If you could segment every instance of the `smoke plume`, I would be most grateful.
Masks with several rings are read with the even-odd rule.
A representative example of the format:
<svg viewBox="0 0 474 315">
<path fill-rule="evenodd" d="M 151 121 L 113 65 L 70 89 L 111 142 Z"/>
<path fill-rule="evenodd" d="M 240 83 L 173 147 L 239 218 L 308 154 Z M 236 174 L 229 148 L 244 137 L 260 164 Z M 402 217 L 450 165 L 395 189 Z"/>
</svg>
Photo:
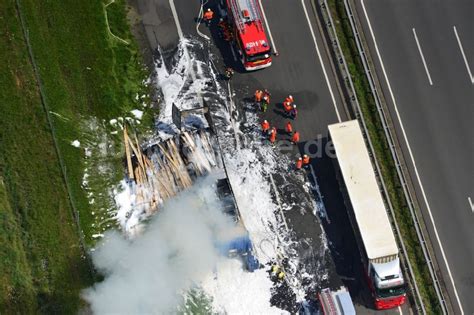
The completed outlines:
<svg viewBox="0 0 474 315">
<path fill-rule="evenodd" d="M 84 291 L 82 296 L 89 303 L 94 314 L 151 314 L 176 313 L 176 307 L 183 302 L 183 294 L 210 275 L 219 257 L 215 244 L 224 241 L 232 236 L 229 231 L 235 231 L 235 225 L 230 217 L 221 212 L 222 206 L 215 193 L 215 178 L 210 176 L 199 181 L 190 189 L 165 203 L 154 218 L 150 220 L 144 233 L 132 240 L 125 239 L 118 231 L 108 232 L 93 254 L 94 264 L 105 277 L 103 281 Z"/>
</svg>

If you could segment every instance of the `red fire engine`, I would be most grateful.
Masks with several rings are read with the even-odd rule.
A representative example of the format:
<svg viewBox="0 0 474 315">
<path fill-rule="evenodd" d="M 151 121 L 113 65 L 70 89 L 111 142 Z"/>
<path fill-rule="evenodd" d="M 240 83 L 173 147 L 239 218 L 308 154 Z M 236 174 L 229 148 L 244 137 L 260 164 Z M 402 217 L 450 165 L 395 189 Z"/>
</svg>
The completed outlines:
<svg viewBox="0 0 474 315">
<path fill-rule="evenodd" d="M 271 48 L 266 35 L 262 20 L 262 15 L 260 5 L 258 0 L 226 0 L 227 4 L 227 9 L 229 13 L 229 22 L 233 25 L 235 41 L 243 64 L 246 70 L 250 71 L 264 68 L 270 66 L 272 61 L 271 54 Z"/>
</svg>

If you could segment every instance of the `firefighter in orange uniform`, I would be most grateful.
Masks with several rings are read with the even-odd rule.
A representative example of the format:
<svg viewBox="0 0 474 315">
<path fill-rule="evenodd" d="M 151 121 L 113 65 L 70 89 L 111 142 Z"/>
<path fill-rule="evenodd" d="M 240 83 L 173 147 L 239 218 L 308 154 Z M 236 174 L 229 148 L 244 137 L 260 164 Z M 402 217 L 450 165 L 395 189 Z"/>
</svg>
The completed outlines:
<svg viewBox="0 0 474 315">
<path fill-rule="evenodd" d="M 296 170 L 300 170 L 302 168 L 303 162 L 301 157 L 300 156 L 296 162 L 296 166 L 295 164 Z"/>
<path fill-rule="evenodd" d="M 277 132 L 275 127 L 273 127 L 270 132 L 270 136 L 269 139 L 272 145 L 274 145 L 274 144 L 276 140 L 276 136 Z"/>
<path fill-rule="evenodd" d="M 308 155 L 304 154 L 303 157 L 302 161 L 303 165 L 304 166 L 305 166 L 309 165 L 310 161 L 310 159 Z"/>
<path fill-rule="evenodd" d="M 203 17 L 206 22 L 206 23 L 208 26 L 213 18 L 214 13 L 209 7 L 205 13 L 204 13 Z"/>
<path fill-rule="evenodd" d="M 264 120 L 261 125 L 262 129 L 262 133 L 265 135 L 267 134 L 270 128 L 270 125 L 268 121 L 266 120 Z"/>
<path fill-rule="evenodd" d="M 255 97 L 255 102 L 260 103 L 262 99 L 263 95 L 263 91 L 259 90 L 256 90 L 254 95 Z"/>
<path fill-rule="evenodd" d="M 293 144 L 297 144 L 298 143 L 300 139 L 300 135 L 298 131 L 295 131 L 295 132 L 292 137 L 291 141 Z"/>
<path fill-rule="evenodd" d="M 290 121 L 288 121 L 285 127 L 285 130 L 288 135 L 291 135 L 293 131 L 293 129 Z"/>
<path fill-rule="evenodd" d="M 290 95 L 286 97 L 283 103 L 283 105 L 286 115 L 290 115 L 294 101 L 292 95 Z"/>
<path fill-rule="evenodd" d="M 292 109 L 292 105 L 291 102 L 289 102 L 285 100 L 283 103 L 283 107 L 286 114 L 286 115 L 290 115 Z"/>
</svg>

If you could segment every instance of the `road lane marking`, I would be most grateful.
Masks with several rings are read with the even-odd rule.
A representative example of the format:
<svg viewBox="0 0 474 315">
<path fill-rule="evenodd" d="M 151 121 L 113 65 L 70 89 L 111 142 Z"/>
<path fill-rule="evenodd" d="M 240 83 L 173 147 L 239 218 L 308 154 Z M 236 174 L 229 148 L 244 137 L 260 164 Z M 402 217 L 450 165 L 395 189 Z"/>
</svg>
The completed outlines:
<svg viewBox="0 0 474 315">
<path fill-rule="evenodd" d="M 461 41 L 459 36 L 457 32 L 456 26 L 453 26 L 454 31 L 459 47 L 463 58 L 472 84 L 474 84 L 474 78 L 471 72 L 466 55 L 465 55 Z"/>
<path fill-rule="evenodd" d="M 169 2 L 173 16 L 177 29 L 178 35 L 181 41 L 182 38 L 183 40 L 183 34 L 179 20 L 178 15 L 176 10 L 175 5 L 173 0 L 169 0 Z"/>
<path fill-rule="evenodd" d="M 181 42 L 182 42 L 184 38 L 183 34 L 179 20 L 179 18 L 175 7 L 174 0 L 169 0 L 169 4 L 171 8 L 173 16 L 177 30 L 180 41 Z M 187 58 L 188 63 L 188 67 L 192 81 L 195 82 L 196 80 L 196 76 L 190 56 L 186 44 L 183 44 L 183 50 L 186 60 Z M 201 105 L 202 105 L 202 103 L 201 90 L 198 90 L 197 93 L 198 99 Z"/>
<path fill-rule="evenodd" d="M 433 83 L 427 66 L 422 50 L 417 36 L 415 28 L 412 28 L 413 34 L 419 51 L 420 55 L 421 56 L 424 67 L 429 80 L 430 85 L 433 85 Z"/>
<path fill-rule="evenodd" d="M 468 197 L 468 199 L 471 209 L 471 210 L 474 214 L 474 205 L 471 199 L 471 197 Z"/>
<path fill-rule="evenodd" d="M 266 28 L 268 31 L 268 32 L 272 46 L 275 54 L 278 55 L 278 51 L 274 42 L 274 41 L 269 24 L 267 20 L 266 16 L 261 0 L 259 0 L 259 3 L 264 20 L 266 27 Z"/>
<path fill-rule="evenodd" d="M 398 310 L 401 315 L 403 315 L 402 309 L 401 306 L 398 306 Z"/>
<path fill-rule="evenodd" d="M 384 77 L 387 83 L 390 95 L 394 106 L 398 121 L 402 131 L 403 137 L 407 146 L 411 162 L 412 162 L 419 185 L 420 186 L 424 201 L 427 207 L 430 219 L 434 229 L 436 239 L 438 243 L 442 254 L 443 260 L 447 268 L 448 273 L 451 283 L 453 287 L 455 296 L 462 315 L 465 313 L 462 306 L 450 268 L 442 245 L 430 207 L 423 187 L 409 142 L 401 119 L 393 92 L 381 57 L 375 37 L 367 12 L 365 7 L 364 0 L 361 0 L 361 2 L 365 17 L 367 21 L 372 40 L 373 40 L 377 56 L 380 62 Z"/>
<path fill-rule="evenodd" d="M 314 31 L 304 2 L 306 0 L 301 0 L 301 2 L 310 30 L 315 47 L 318 55 L 325 79 L 330 92 L 331 97 L 336 113 L 338 120 L 338 122 L 342 122 L 336 103 L 333 91 L 332 90 L 325 68 L 319 49 Z"/>
</svg>

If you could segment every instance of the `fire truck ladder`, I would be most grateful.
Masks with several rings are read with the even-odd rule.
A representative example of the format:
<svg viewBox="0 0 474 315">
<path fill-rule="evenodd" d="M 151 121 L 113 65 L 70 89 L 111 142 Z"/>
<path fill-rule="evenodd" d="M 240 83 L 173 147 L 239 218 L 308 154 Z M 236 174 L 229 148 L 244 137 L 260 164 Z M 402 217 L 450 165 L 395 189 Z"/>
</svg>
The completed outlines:
<svg viewBox="0 0 474 315">
<path fill-rule="evenodd" d="M 250 16 L 251 20 L 255 22 L 259 31 L 264 31 L 262 23 L 262 18 L 261 11 L 259 5 L 257 5 L 256 0 L 229 0 L 231 9 L 235 20 L 235 23 L 240 33 L 245 33 L 245 22 L 242 14 L 244 10 L 247 10 Z"/>
<path fill-rule="evenodd" d="M 259 5 L 256 5 L 256 1 L 258 0 L 247 0 L 250 5 L 253 14 L 251 14 L 255 17 L 255 21 L 259 30 L 260 31 L 264 31 L 262 24 L 262 19 L 261 10 Z"/>
<path fill-rule="evenodd" d="M 326 315 L 338 315 L 339 313 L 332 297 L 330 289 L 327 288 L 320 291 L 319 298 L 321 303 L 323 307 L 323 313 Z"/>
<path fill-rule="evenodd" d="M 244 24 L 243 18 L 242 20 L 240 9 L 237 3 L 238 0 L 228 0 L 228 1 L 230 4 L 231 12 L 232 10 L 232 15 L 234 16 L 234 20 L 239 32 L 244 33 L 245 29 Z"/>
</svg>

